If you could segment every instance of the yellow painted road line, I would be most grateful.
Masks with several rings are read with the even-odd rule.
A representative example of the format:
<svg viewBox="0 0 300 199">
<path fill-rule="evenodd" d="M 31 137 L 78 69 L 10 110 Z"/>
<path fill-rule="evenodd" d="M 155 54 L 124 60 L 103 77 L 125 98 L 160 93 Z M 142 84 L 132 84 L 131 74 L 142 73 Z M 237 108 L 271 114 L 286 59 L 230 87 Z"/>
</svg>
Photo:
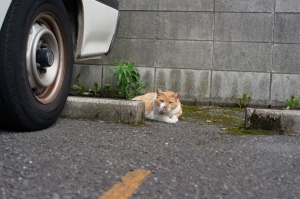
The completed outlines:
<svg viewBox="0 0 300 199">
<path fill-rule="evenodd" d="M 121 178 L 123 180 L 122 181 L 116 184 L 110 189 L 97 199 L 128 199 L 132 195 L 134 191 L 138 189 L 138 188 L 142 183 L 145 178 L 152 172 L 148 170 L 134 170 L 136 171 L 131 171 Z"/>
</svg>

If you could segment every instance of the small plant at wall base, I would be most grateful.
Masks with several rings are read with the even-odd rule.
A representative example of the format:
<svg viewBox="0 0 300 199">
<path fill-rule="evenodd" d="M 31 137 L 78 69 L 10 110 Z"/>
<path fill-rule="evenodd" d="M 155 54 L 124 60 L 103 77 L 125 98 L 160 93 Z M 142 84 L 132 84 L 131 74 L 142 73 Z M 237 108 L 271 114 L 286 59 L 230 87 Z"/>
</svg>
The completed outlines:
<svg viewBox="0 0 300 199">
<path fill-rule="evenodd" d="M 74 96 L 94 97 L 103 97 L 116 98 L 117 96 L 115 91 L 112 91 L 109 89 L 111 85 L 109 84 L 105 84 L 104 86 L 100 87 L 98 83 L 96 82 L 93 84 L 94 88 L 92 89 L 87 89 L 87 87 L 86 86 L 82 86 L 81 75 L 81 73 L 78 73 L 76 77 L 75 82 L 71 87 L 70 90 L 69 95 Z"/>
<path fill-rule="evenodd" d="M 118 96 L 116 92 L 112 90 L 110 90 L 110 84 L 105 84 L 104 86 L 100 87 L 98 83 L 94 83 L 94 88 L 87 91 L 87 90 L 85 86 L 80 86 L 76 84 L 72 85 L 70 90 L 69 95 L 74 96 L 92 97 L 109 98 L 118 98 Z"/>
<path fill-rule="evenodd" d="M 99 86 L 97 82 L 94 83 L 94 88 L 93 93 L 94 91 L 94 96 L 98 96 L 99 92 Z"/>
<path fill-rule="evenodd" d="M 79 74 L 76 77 L 76 82 L 75 84 L 71 86 L 70 93 L 70 94 L 74 95 L 79 94 L 81 95 L 85 92 L 86 88 L 85 86 L 81 86 L 81 73 L 77 73 Z"/>
<path fill-rule="evenodd" d="M 116 91 L 109 89 L 111 88 L 111 84 L 107 84 L 103 85 L 100 89 L 99 87 L 99 91 L 98 93 L 99 97 L 110 98 L 116 98 L 118 97 Z"/>
<path fill-rule="evenodd" d="M 252 100 L 250 96 L 247 95 L 247 93 L 243 93 L 242 97 L 237 99 L 237 102 L 239 106 L 241 109 L 246 108 L 247 108 L 251 101 Z"/>
<path fill-rule="evenodd" d="M 118 77 L 117 85 L 121 90 L 118 94 L 123 98 L 130 99 L 137 95 L 139 95 L 147 85 L 143 81 L 139 81 L 139 79 L 140 73 L 135 69 L 133 68 L 135 67 L 134 63 L 128 62 L 124 64 L 123 60 L 118 63 L 116 67 L 112 68 L 110 71 L 113 75 Z"/>
<path fill-rule="evenodd" d="M 286 99 L 286 103 L 287 105 L 286 109 L 291 110 L 296 110 L 300 108 L 300 97 L 294 98 L 296 97 L 292 96 L 291 97 L 290 99 Z"/>
</svg>

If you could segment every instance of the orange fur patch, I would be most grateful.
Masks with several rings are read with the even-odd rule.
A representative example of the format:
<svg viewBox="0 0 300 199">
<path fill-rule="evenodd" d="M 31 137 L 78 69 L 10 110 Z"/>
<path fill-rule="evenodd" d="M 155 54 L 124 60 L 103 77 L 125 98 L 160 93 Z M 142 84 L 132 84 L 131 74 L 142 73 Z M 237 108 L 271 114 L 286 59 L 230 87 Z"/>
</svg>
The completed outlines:
<svg viewBox="0 0 300 199">
<path fill-rule="evenodd" d="M 156 93 L 154 92 L 152 93 L 148 93 L 144 95 L 135 97 L 133 100 L 140 100 L 145 102 L 145 112 L 146 114 L 150 114 L 153 109 L 153 105 L 154 99 L 156 95 Z"/>
</svg>

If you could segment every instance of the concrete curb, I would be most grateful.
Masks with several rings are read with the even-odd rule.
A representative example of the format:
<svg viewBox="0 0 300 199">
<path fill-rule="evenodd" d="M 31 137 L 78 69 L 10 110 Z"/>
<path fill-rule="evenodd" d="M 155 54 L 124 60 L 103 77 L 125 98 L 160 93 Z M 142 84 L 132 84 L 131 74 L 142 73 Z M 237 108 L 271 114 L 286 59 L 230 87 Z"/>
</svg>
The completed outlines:
<svg viewBox="0 0 300 199">
<path fill-rule="evenodd" d="M 271 131 L 275 133 L 284 134 L 291 134 L 300 133 L 300 111 L 296 110 L 283 110 L 265 109 L 247 108 L 246 112 L 245 123 L 245 128 L 248 129 L 253 129 Z"/>
<path fill-rule="evenodd" d="M 145 105 L 143 101 L 125 100 L 109 99 L 99 98 L 77 97 L 70 96 L 67 100 L 66 104 L 61 116 L 65 118 L 80 119 L 98 120 L 107 121 L 121 122 L 130 123 L 139 123 L 144 121 L 145 117 L 144 115 Z"/>
</svg>

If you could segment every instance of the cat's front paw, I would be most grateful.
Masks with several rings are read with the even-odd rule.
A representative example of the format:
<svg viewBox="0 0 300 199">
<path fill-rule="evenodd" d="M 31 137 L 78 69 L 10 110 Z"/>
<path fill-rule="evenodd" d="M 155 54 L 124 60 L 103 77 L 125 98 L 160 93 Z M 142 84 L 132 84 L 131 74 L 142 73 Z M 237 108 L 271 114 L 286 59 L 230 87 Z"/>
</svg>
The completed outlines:
<svg viewBox="0 0 300 199">
<path fill-rule="evenodd" d="M 173 119 L 166 116 L 159 116 L 161 117 L 157 117 L 154 119 L 162 122 L 171 123 L 176 123 L 177 121 Z"/>
<path fill-rule="evenodd" d="M 173 119 L 169 118 L 164 122 L 172 124 L 170 123 L 176 123 L 178 120 L 177 121 Z"/>
<path fill-rule="evenodd" d="M 174 115 L 170 118 L 176 122 L 178 122 L 178 117 L 175 115 Z"/>
</svg>

